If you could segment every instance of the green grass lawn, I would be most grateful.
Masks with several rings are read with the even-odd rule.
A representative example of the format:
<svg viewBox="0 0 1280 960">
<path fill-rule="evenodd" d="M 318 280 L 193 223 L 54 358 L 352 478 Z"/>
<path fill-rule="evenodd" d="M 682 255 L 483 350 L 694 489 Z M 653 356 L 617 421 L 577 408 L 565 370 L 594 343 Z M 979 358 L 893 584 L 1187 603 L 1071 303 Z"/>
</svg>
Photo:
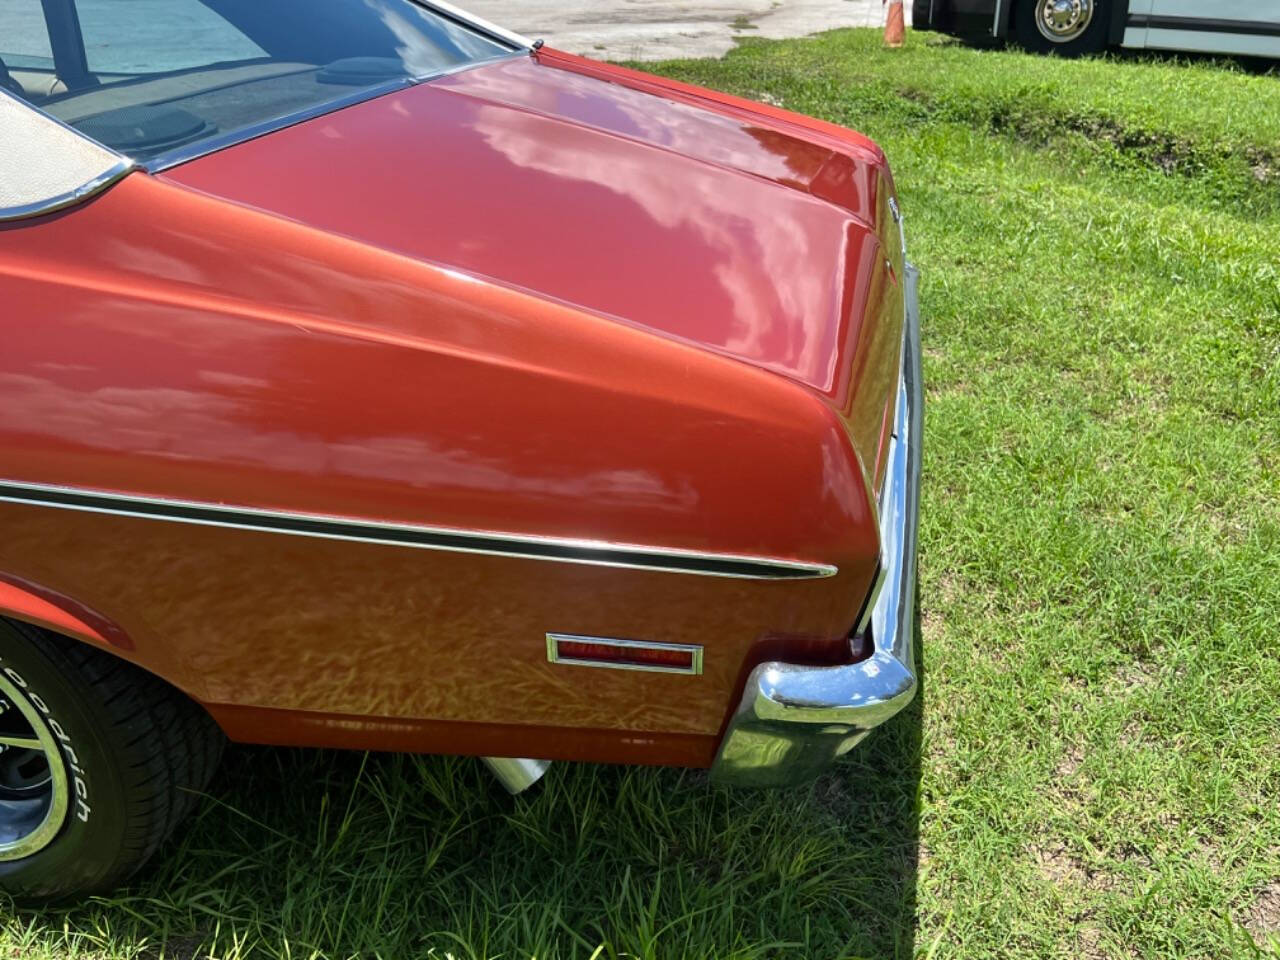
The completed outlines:
<svg viewBox="0 0 1280 960">
<path fill-rule="evenodd" d="M 778 793 L 723 792 L 694 772 L 561 765 L 524 798 L 505 798 L 472 760 L 234 749 L 193 827 L 168 847 L 140 884 L 113 899 L 67 909 L 4 912 L 0 957 L 513 958 L 920 957 L 1280 957 L 1280 76 L 1251 76 L 1220 64 L 1110 60 L 1067 62 L 971 49 L 915 34 L 904 51 L 884 52 L 875 31 L 845 31 L 796 42 L 749 41 L 724 60 L 657 64 L 658 72 L 774 102 L 866 131 L 885 147 L 898 179 L 912 257 L 921 268 L 927 406 L 921 560 L 922 696 L 908 713 L 872 735 L 846 762 L 808 789 Z"/>
</svg>

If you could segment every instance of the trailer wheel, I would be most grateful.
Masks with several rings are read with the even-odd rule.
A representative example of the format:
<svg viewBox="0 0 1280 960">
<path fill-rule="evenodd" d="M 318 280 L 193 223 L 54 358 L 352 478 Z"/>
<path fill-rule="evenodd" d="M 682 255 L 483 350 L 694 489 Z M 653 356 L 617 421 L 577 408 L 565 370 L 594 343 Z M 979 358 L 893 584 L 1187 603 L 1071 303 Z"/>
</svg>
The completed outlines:
<svg viewBox="0 0 1280 960">
<path fill-rule="evenodd" d="M 1110 16 L 1109 0 L 1020 0 L 1014 11 L 1014 33 L 1020 45 L 1032 52 L 1072 57 L 1099 52 L 1106 49 Z"/>
</svg>

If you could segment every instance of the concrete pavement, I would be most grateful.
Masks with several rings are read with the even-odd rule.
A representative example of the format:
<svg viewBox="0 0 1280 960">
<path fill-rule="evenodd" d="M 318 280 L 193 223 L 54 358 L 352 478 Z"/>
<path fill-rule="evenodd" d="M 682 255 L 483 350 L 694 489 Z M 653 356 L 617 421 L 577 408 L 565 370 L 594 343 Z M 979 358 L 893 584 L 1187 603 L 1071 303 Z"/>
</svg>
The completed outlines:
<svg viewBox="0 0 1280 960">
<path fill-rule="evenodd" d="M 666 0 L 454 0 L 459 6 L 495 23 L 534 39 L 542 38 L 551 46 L 603 60 L 653 60 L 690 57 L 719 57 L 733 47 L 737 37 L 757 36 L 777 39 L 799 36 L 839 27 L 882 27 L 886 9 L 880 0 L 699 0 L 684 3 Z M 911 4 L 908 0 L 904 8 L 909 25 Z"/>
</svg>

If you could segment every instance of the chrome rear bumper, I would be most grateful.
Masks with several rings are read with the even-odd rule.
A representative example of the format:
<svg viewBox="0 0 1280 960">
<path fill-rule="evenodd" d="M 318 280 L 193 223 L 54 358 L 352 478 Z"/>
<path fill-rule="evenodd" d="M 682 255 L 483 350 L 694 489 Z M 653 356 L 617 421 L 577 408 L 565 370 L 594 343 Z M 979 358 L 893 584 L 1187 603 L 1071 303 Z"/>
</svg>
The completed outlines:
<svg viewBox="0 0 1280 960">
<path fill-rule="evenodd" d="M 903 709 L 915 694 L 917 684 L 914 668 L 916 559 L 923 407 L 921 378 L 917 270 L 908 264 L 905 271 L 906 297 L 903 361 L 894 430 L 880 506 L 881 546 L 886 575 L 870 615 L 874 654 L 857 664 L 818 668 L 770 661 L 756 667 L 747 680 L 742 701 L 725 735 L 711 773 L 718 783 L 749 786 L 781 786 L 808 780 L 858 743 L 869 731 Z"/>
</svg>

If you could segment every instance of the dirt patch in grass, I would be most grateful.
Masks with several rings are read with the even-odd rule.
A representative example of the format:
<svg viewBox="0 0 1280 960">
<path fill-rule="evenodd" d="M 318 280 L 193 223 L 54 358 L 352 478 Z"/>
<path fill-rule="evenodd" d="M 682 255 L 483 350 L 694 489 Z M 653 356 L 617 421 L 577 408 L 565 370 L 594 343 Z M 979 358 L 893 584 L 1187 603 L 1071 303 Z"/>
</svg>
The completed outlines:
<svg viewBox="0 0 1280 960">
<path fill-rule="evenodd" d="M 1064 844 L 1052 842 L 1031 847 L 1031 855 L 1041 875 L 1056 887 L 1060 888 L 1069 884 L 1075 886 L 1084 886 L 1088 876 L 1084 865 L 1073 857 Z"/>
<path fill-rule="evenodd" d="M 1138 165 L 1154 169 L 1171 176 L 1193 177 L 1231 162 L 1242 163 L 1256 184 L 1267 186 L 1280 183 L 1280 152 L 1254 145 L 1240 149 L 1225 145 L 1201 142 L 1192 137 L 1169 132 L 1128 126 L 1116 119 L 1099 113 L 1056 112 L 1039 102 L 1013 103 L 1003 100 L 985 101 L 980 98 L 936 100 L 928 93 L 916 88 L 899 88 L 895 93 L 914 104 L 931 119 L 953 120 L 984 126 L 993 133 L 1011 135 L 1037 146 L 1048 146 L 1064 135 L 1078 135 L 1096 145 L 1102 145 Z"/>
<path fill-rule="evenodd" d="M 1092 786 L 1088 779 L 1081 771 L 1086 755 L 1083 747 L 1077 744 L 1070 744 L 1059 759 L 1053 771 L 1052 779 L 1046 785 L 1046 796 L 1052 798 L 1055 808 L 1077 814 L 1089 802 Z"/>
<path fill-rule="evenodd" d="M 1079 745 L 1072 745 L 1066 751 L 1055 769 L 1055 775 L 1060 784 L 1074 777 L 1078 771 L 1085 758 L 1083 750 Z"/>
<path fill-rule="evenodd" d="M 933 641 L 941 636 L 945 622 L 945 618 L 933 608 L 923 609 L 920 615 L 921 633 L 926 640 Z"/>
<path fill-rule="evenodd" d="M 1276 878 L 1261 889 L 1256 897 L 1243 924 L 1261 946 L 1270 938 L 1280 936 L 1280 878 Z"/>
<path fill-rule="evenodd" d="M 1150 745 L 1150 740 L 1147 735 L 1143 721 L 1132 717 L 1125 724 L 1121 731 L 1118 741 L 1121 746 L 1131 748 L 1136 748 Z"/>
<path fill-rule="evenodd" d="M 1108 871 L 1091 867 L 1072 851 L 1065 842 L 1050 840 L 1031 846 L 1030 853 L 1040 875 L 1056 888 L 1065 892 L 1074 889 L 1089 894 L 1098 894 L 1113 889 L 1119 881 L 1118 877 Z"/>
<path fill-rule="evenodd" d="M 1275 155 L 1259 149 L 1252 148 L 1247 150 L 1245 155 L 1255 180 L 1259 183 L 1264 184 L 1280 182 L 1280 162 Z"/>
<path fill-rule="evenodd" d="M 1090 925 L 1079 930 L 1076 939 L 1076 955 L 1084 960 L 1102 960 L 1110 956 L 1103 942 L 1104 938 L 1102 929 Z"/>
<path fill-rule="evenodd" d="M 1150 687 L 1157 681 L 1158 668 L 1155 664 L 1144 660 L 1136 660 L 1121 667 L 1106 685 L 1106 692 L 1110 695 L 1127 696 Z"/>
<path fill-rule="evenodd" d="M 765 104 L 780 108 L 785 106 L 784 101 L 779 97 L 767 91 L 757 91 L 752 94 L 752 98 Z"/>
<path fill-rule="evenodd" d="M 1219 844 L 1205 837 L 1199 837 L 1196 841 L 1196 850 L 1198 858 L 1217 875 L 1221 876 L 1226 866 Z"/>
</svg>

